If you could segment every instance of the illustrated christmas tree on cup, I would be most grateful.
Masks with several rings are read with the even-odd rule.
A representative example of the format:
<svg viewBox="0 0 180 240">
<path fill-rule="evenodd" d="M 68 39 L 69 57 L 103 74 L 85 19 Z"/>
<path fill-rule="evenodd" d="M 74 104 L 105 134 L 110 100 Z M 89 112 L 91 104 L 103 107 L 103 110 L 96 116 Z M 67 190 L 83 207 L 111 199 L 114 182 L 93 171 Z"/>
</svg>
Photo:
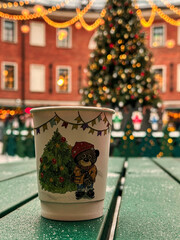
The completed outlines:
<svg viewBox="0 0 180 240">
<path fill-rule="evenodd" d="M 76 185 L 72 180 L 71 182 L 71 178 L 75 165 L 75 163 L 72 157 L 71 150 L 71 146 L 67 143 L 66 138 L 61 135 L 58 131 L 58 128 L 54 133 L 54 134 L 50 140 L 46 145 L 44 149 L 44 151 L 40 159 L 40 161 L 39 180 L 42 188 L 43 189 L 50 192 L 63 194 L 67 192 L 71 192 L 76 190 L 77 186 Z"/>
</svg>

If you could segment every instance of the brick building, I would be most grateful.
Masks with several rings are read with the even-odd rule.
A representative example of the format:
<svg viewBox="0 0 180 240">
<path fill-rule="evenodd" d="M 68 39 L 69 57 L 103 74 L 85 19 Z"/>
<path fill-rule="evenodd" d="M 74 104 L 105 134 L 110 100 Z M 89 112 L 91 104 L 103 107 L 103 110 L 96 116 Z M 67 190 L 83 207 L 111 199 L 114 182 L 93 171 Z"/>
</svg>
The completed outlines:
<svg viewBox="0 0 180 240">
<path fill-rule="evenodd" d="M 47 24 L 40 18 L 26 22 L 30 28 L 29 33 L 25 34 L 21 32 L 21 27 L 24 23 L 3 18 L 0 18 L 1 23 L 0 26 L 0 74 L 1 78 L 0 89 L 0 107 L 16 107 L 24 105 L 30 107 L 48 105 L 78 105 L 81 98 L 79 91 L 80 87 L 84 85 L 86 80 L 86 68 L 91 50 L 94 46 L 93 37 L 94 31 L 88 33 L 84 28 L 78 29 L 73 25 L 64 29 L 57 29 L 52 27 Z M 147 33 L 147 45 L 154 57 L 153 67 L 161 89 L 161 96 L 164 102 L 164 109 L 180 109 L 180 27 L 172 26 L 157 16 L 151 27 L 142 29 Z M 54 21 L 63 22 L 68 20 L 75 15 L 75 8 L 66 8 L 49 15 Z M 85 20 L 89 23 L 93 23 L 99 16 L 100 8 L 93 9 L 85 15 Z M 0 9 L 3 11 L 12 14 L 21 14 L 21 7 L 13 7 L 9 9 Z M 169 16 L 175 19 L 177 15 L 175 16 L 172 11 L 164 8 L 164 12 Z M 143 14 L 148 19 L 150 15 L 150 9 L 144 7 Z M 32 12 L 34 6 L 28 5 L 28 9 Z M 63 40 L 59 40 L 63 34 L 67 35 Z"/>
</svg>

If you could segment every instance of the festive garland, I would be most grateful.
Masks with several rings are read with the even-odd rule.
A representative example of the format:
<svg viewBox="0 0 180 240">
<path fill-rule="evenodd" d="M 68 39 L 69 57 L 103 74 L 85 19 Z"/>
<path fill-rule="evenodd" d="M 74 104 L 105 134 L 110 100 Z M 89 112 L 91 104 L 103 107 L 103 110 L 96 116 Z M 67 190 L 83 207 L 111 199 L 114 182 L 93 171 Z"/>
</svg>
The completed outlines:
<svg viewBox="0 0 180 240">
<path fill-rule="evenodd" d="M 41 127 L 44 133 L 47 129 L 48 131 L 48 123 L 50 124 L 51 128 L 56 125 L 62 122 L 62 127 L 66 128 L 69 126 L 67 125 L 72 125 L 72 130 L 75 129 L 77 130 L 79 126 L 84 130 L 89 129 L 89 131 L 88 133 L 94 134 L 95 131 L 97 134 L 97 136 L 102 136 L 102 132 L 105 135 L 111 131 L 111 125 L 108 120 L 105 113 L 104 112 L 104 116 L 102 119 L 102 112 L 95 118 L 87 122 L 84 121 L 81 116 L 79 112 L 78 111 L 78 116 L 74 119 L 78 122 L 77 123 L 73 123 L 65 120 L 58 116 L 56 112 L 55 113 L 55 114 L 51 119 L 39 126 L 33 129 L 36 131 L 36 134 L 40 134 Z M 106 128 L 101 130 L 95 129 L 93 126 L 96 125 L 97 121 L 100 122 L 101 120 L 106 124 L 107 122 Z M 91 123 L 92 126 L 90 126 Z"/>
</svg>

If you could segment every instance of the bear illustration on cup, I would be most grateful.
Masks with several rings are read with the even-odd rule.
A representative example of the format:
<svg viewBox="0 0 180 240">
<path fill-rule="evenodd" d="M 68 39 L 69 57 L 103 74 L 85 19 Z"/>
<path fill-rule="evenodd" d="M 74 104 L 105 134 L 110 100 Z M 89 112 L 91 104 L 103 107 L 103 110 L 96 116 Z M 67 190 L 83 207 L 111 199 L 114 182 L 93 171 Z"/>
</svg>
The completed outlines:
<svg viewBox="0 0 180 240">
<path fill-rule="evenodd" d="M 72 149 L 72 156 L 74 160 L 76 165 L 75 166 L 72 177 L 73 182 L 77 185 L 77 190 L 75 194 L 77 200 L 78 200 L 85 196 L 91 199 L 95 198 L 94 187 L 94 183 L 96 179 L 97 172 L 97 168 L 95 164 L 99 155 L 99 150 L 95 150 L 93 144 L 86 142 L 76 142 L 73 148 Z"/>
</svg>

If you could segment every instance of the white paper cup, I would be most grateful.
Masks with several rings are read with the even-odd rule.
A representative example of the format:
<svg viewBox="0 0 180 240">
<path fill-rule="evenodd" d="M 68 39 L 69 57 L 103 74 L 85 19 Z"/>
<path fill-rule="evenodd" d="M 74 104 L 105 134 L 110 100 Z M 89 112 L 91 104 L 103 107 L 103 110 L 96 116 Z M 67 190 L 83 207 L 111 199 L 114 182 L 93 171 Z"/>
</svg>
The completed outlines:
<svg viewBox="0 0 180 240">
<path fill-rule="evenodd" d="M 42 216 L 49 219 L 69 221 L 80 220 L 86 220 L 100 217 L 103 213 L 103 203 L 105 196 L 106 188 L 107 170 L 109 154 L 110 136 L 112 121 L 112 115 L 115 111 L 107 108 L 85 107 L 76 107 L 51 107 L 35 108 L 30 111 L 33 115 L 35 139 L 35 145 L 37 165 L 38 185 L 38 191 L 41 202 Z"/>
</svg>

